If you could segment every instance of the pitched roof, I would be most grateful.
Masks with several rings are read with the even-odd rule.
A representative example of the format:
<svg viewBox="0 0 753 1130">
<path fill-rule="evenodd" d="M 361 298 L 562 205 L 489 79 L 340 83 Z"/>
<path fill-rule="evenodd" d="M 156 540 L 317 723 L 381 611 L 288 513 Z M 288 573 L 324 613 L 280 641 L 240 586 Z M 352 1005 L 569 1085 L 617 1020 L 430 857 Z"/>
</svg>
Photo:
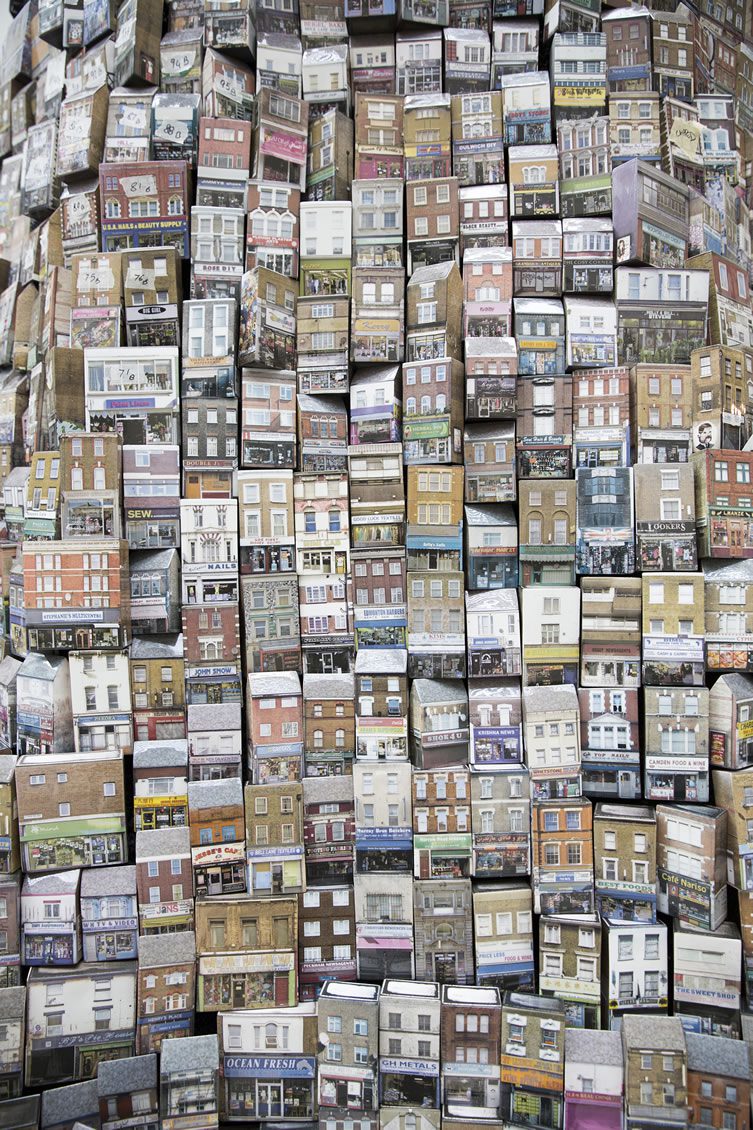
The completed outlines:
<svg viewBox="0 0 753 1130">
<path fill-rule="evenodd" d="M 101 1061 L 98 1068 L 97 1085 L 99 1097 L 107 1097 L 136 1090 L 157 1089 L 157 1054 L 151 1053 L 124 1058 Z"/>
<path fill-rule="evenodd" d="M 109 867 L 87 868 L 83 870 L 81 875 L 80 898 L 106 895 L 136 895 L 136 870 L 135 865 L 125 865 Z"/>
<path fill-rule="evenodd" d="M 212 1034 L 200 1036 L 174 1038 L 163 1042 L 161 1048 L 161 1073 L 163 1077 L 174 1072 L 219 1070 L 219 1050 L 218 1035 Z"/>
<path fill-rule="evenodd" d="M 698 1034 L 687 1032 L 685 1036 L 688 1056 L 688 1070 L 712 1074 L 730 1078 L 746 1079 L 750 1078 L 750 1069 L 748 1045 L 745 1041 L 716 1036 Z"/>
</svg>

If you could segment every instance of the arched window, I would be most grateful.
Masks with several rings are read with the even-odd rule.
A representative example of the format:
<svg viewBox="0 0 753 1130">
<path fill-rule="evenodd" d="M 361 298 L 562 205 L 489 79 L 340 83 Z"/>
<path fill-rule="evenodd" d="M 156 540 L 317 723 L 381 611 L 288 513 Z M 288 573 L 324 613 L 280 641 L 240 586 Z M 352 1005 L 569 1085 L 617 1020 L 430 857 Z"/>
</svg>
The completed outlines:
<svg viewBox="0 0 753 1130">
<path fill-rule="evenodd" d="M 422 396 L 421 401 L 421 414 L 429 414 L 431 411 L 431 396 Z"/>
<path fill-rule="evenodd" d="M 178 196 L 171 196 L 168 200 L 168 215 L 183 215 L 183 204 L 182 199 Z"/>
<path fill-rule="evenodd" d="M 336 748 L 344 748 L 345 744 L 345 729 L 337 729 L 335 733 L 335 742 Z"/>
<path fill-rule="evenodd" d="M 408 397 L 406 403 L 406 410 L 407 414 L 411 415 L 416 413 L 416 397 Z"/>
<path fill-rule="evenodd" d="M 324 736 L 322 730 L 315 730 L 313 735 L 314 741 L 314 749 L 322 749 L 324 744 Z"/>
<path fill-rule="evenodd" d="M 436 396 L 435 401 L 435 409 L 438 413 L 446 410 L 446 395 L 443 393 L 441 393 Z"/>
</svg>

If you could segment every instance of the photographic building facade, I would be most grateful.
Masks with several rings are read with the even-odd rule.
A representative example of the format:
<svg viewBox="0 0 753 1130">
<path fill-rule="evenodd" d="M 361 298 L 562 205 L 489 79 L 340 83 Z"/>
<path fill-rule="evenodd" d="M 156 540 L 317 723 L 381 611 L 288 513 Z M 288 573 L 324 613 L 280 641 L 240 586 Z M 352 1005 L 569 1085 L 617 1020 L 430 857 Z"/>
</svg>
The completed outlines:
<svg viewBox="0 0 753 1130">
<path fill-rule="evenodd" d="M 213 1130 L 230 1123 L 308 1130 L 583 1130 L 698 1125 L 744 1130 L 750 1119 L 746 1041 L 753 990 L 753 471 L 753 16 L 748 3 L 601 6 L 590 0 L 236 0 L 23 5 L 13 0 L 0 57 L 0 1126 Z"/>
</svg>

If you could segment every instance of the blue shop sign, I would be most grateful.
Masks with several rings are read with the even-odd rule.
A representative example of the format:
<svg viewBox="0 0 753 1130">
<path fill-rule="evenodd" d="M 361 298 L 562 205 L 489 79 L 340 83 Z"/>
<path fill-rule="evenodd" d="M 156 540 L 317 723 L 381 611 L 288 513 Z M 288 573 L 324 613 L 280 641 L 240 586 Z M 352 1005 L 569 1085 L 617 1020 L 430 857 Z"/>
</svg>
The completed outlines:
<svg viewBox="0 0 753 1130">
<path fill-rule="evenodd" d="M 393 828 L 381 826 L 370 828 L 357 828 L 356 833 L 356 847 L 364 849 L 374 846 L 383 847 L 381 846 L 413 847 L 413 833 L 411 828 Z"/>
<path fill-rule="evenodd" d="M 248 1077 L 272 1079 L 287 1078 L 314 1079 L 316 1074 L 316 1058 L 299 1056 L 224 1056 L 223 1070 L 225 1077 Z"/>
<path fill-rule="evenodd" d="M 638 65 L 618 67 L 609 67 L 608 72 L 608 81 L 621 81 L 639 79 L 649 77 L 650 73 L 650 67 L 648 63 Z"/>
<path fill-rule="evenodd" d="M 106 398 L 104 408 L 111 410 L 120 410 L 151 409 L 156 407 L 156 400 L 152 397 L 134 397 L 124 398 Z"/>
<path fill-rule="evenodd" d="M 456 534 L 451 536 L 443 536 L 412 534 L 407 534 L 406 543 L 407 548 L 418 550 L 424 549 L 453 550 L 462 550 L 462 530 Z"/>
</svg>

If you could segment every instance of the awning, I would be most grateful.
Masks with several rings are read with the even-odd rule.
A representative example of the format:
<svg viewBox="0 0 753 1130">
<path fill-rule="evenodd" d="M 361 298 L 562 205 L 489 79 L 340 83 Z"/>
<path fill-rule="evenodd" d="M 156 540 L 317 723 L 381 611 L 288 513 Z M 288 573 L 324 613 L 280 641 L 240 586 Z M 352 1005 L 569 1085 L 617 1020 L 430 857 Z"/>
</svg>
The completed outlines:
<svg viewBox="0 0 753 1130">
<path fill-rule="evenodd" d="M 413 950 L 413 942 L 412 938 L 396 938 L 392 937 L 382 938 L 371 935 L 367 936 L 362 935 L 357 938 L 357 948 L 371 950 Z"/>
<path fill-rule="evenodd" d="M 125 831 L 124 816 L 119 814 L 109 816 L 91 817 L 80 819 L 50 821 L 45 823 L 30 823 L 22 826 L 21 841 L 30 842 L 89 835 L 106 835 L 121 834 Z"/>
</svg>

